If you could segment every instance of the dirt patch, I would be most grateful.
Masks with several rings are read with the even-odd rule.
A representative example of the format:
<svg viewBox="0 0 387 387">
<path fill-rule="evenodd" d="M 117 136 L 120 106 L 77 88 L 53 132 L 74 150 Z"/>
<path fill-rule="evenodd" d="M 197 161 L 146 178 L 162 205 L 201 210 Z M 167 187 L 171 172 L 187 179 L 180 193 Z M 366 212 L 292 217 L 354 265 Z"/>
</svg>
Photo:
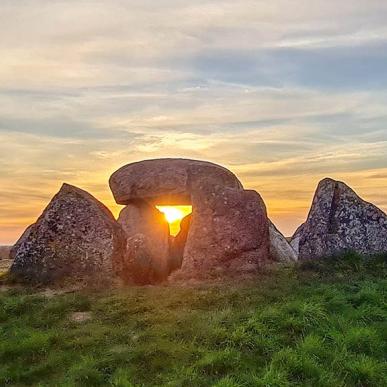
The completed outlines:
<svg viewBox="0 0 387 387">
<path fill-rule="evenodd" d="M 75 312 L 70 315 L 70 320 L 76 322 L 81 323 L 86 321 L 91 320 L 92 317 L 91 312 Z"/>
</svg>

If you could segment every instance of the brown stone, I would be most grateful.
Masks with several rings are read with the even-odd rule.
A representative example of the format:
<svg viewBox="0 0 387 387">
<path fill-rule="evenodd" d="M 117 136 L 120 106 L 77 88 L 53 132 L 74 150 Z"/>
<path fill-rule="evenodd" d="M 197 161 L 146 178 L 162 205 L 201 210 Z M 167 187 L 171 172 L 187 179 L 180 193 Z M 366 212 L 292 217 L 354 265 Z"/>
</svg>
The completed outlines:
<svg viewBox="0 0 387 387">
<path fill-rule="evenodd" d="M 200 188 L 203 178 L 208 183 L 225 187 L 238 188 L 243 188 L 237 177 L 232 172 L 221 166 L 208 162 L 185 159 L 158 159 L 141 161 L 124 166 L 115 172 L 110 178 L 109 183 L 117 204 L 128 204 L 137 199 L 144 200 L 160 205 L 163 204 L 191 204 L 191 195 Z"/>
<path fill-rule="evenodd" d="M 143 201 L 138 200 L 126 206 L 119 215 L 118 222 L 122 227 L 125 232 L 127 239 L 127 246 L 126 257 L 123 258 L 125 262 L 125 271 L 124 276 L 129 280 L 139 283 L 150 283 L 157 282 L 166 278 L 170 271 L 169 264 L 169 225 L 163 214 L 154 207 Z"/>
<path fill-rule="evenodd" d="M 168 262 L 165 258 L 154 253 L 154 249 L 152 243 L 148 237 L 143 234 L 135 234 L 127 239 L 127 252 L 123 259 L 125 259 L 123 277 L 128 282 L 133 282 L 140 285 L 151 284 L 157 283 L 167 279 L 169 273 Z"/>
<path fill-rule="evenodd" d="M 269 259 L 269 231 L 265 206 L 258 192 L 247 190 L 236 190 L 231 188 L 208 185 L 204 185 L 202 191 L 193 195 L 193 206 L 192 219 L 185 248 L 182 269 L 182 274 L 191 277 L 201 277 L 210 272 L 216 271 L 231 275 L 247 272 L 256 271 L 262 263 Z"/>
</svg>

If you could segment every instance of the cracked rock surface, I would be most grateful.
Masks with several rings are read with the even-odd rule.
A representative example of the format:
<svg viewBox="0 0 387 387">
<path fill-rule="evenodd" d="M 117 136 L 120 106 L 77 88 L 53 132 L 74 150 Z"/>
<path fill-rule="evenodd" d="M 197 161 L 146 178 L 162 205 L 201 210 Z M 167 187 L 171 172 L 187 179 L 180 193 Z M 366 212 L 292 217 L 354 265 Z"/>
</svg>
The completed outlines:
<svg viewBox="0 0 387 387">
<path fill-rule="evenodd" d="M 385 213 L 374 205 L 363 200 L 345 183 L 328 178 L 321 181 L 318 185 L 307 220 L 296 232 L 292 239 L 291 243 L 294 248 L 298 248 L 299 258 L 303 259 L 316 258 L 339 253 L 347 250 L 351 250 L 363 254 L 371 254 L 387 252 L 387 217 Z"/>
</svg>

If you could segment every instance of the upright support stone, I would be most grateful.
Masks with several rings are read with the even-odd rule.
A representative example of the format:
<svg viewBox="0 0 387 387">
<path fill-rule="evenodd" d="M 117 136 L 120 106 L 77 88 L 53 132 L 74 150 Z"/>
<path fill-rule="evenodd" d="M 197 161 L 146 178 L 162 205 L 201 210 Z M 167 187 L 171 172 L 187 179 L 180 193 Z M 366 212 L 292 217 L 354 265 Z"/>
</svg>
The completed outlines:
<svg viewBox="0 0 387 387">
<path fill-rule="evenodd" d="M 136 200 L 124 208 L 119 215 L 118 222 L 122 227 L 125 232 L 127 239 L 127 251 L 125 257 L 123 257 L 125 269 L 124 274 L 126 280 L 141 284 L 155 283 L 166 279 L 170 271 L 169 252 L 169 224 L 165 219 L 164 215 L 153 206 L 144 201 Z"/>
<path fill-rule="evenodd" d="M 202 191 L 193 195 L 193 205 L 192 220 L 185 249 L 181 275 L 189 277 L 204 277 L 213 272 L 223 273 L 227 275 L 232 275 L 256 271 L 269 257 L 269 231 L 265 205 L 257 192 L 203 184 Z"/>
</svg>

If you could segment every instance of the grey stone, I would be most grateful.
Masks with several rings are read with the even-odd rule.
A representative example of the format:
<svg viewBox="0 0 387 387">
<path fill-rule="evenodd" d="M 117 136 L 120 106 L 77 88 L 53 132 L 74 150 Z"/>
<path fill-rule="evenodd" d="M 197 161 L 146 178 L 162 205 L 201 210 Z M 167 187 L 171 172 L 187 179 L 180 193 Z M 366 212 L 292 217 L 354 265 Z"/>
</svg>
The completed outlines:
<svg viewBox="0 0 387 387">
<path fill-rule="evenodd" d="M 104 277 L 105 280 L 110 281 L 122 270 L 122 255 L 125 249 L 125 239 L 123 231 L 109 210 L 101 203 L 85 191 L 65 183 L 35 223 L 29 227 L 17 243 L 12 252 L 14 260 L 10 272 L 29 281 L 49 283 L 64 278 Z"/>
<path fill-rule="evenodd" d="M 305 223 L 302 223 L 297 229 L 291 238 L 290 242 L 289 242 L 291 246 L 294 250 L 296 253 L 298 257 L 299 253 L 299 244 L 302 233 Z"/>
<path fill-rule="evenodd" d="M 336 254 L 347 250 L 351 250 L 363 254 L 383 253 L 387 251 L 387 217 L 385 213 L 375 206 L 361 199 L 352 189 L 342 182 L 327 178 L 320 182 L 317 188 L 309 214 L 306 222 L 292 239 L 299 239 L 299 257 L 303 259 L 314 258 Z"/>
<path fill-rule="evenodd" d="M 32 224 L 28 226 L 23 233 L 16 243 L 12 247 L 10 251 L 10 257 L 13 261 L 15 259 L 16 253 L 23 244 L 27 241 L 31 231 L 33 228 L 34 224 Z"/>
<path fill-rule="evenodd" d="M 289 243 L 283 235 L 269 219 L 270 250 L 270 255 L 273 260 L 279 262 L 287 263 L 291 262 L 295 262 L 298 260 L 298 256 L 296 252 Z"/>
</svg>

